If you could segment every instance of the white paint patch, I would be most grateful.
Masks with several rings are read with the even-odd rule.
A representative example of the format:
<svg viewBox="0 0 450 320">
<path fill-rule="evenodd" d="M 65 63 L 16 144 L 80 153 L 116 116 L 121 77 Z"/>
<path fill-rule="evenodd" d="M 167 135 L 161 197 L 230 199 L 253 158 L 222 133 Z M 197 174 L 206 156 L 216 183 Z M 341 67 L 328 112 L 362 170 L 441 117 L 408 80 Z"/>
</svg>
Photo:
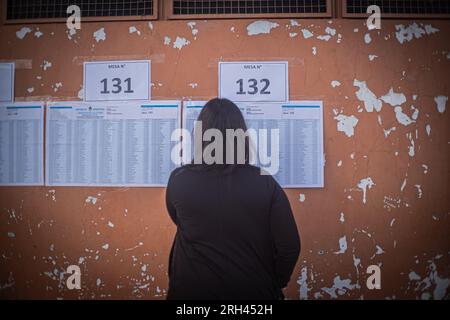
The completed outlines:
<svg viewBox="0 0 450 320">
<path fill-rule="evenodd" d="M 105 41 L 106 39 L 106 37 L 105 28 L 101 28 L 99 29 L 93 33 L 93 36 L 95 40 L 97 43 L 101 41 Z"/>
<path fill-rule="evenodd" d="M 402 107 L 398 106 L 394 109 L 396 117 L 396 118 L 399 123 L 405 126 L 407 126 L 414 122 L 416 122 L 409 117 L 409 116 L 404 113 L 403 112 Z"/>
<path fill-rule="evenodd" d="M 105 244 L 101 247 L 105 250 L 108 250 L 109 248 L 109 244 Z"/>
<path fill-rule="evenodd" d="M 328 41 L 332 38 L 331 37 L 330 35 L 320 35 L 316 37 L 318 38 L 316 39 L 324 41 Z"/>
<path fill-rule="evenodd" d="M 359 31 L 359 29 L 358 28 L 354 28 L 353 31 L 354 33 L 358 33 Z"/>
<path fill-rule="evenodd" d="M 84 100 L 84 90 L 85 89 L 81 88 L 78 93 L 78 97 L 80 100 Z"/>
<path fill-rule="evenodd" d="M 299 287 L 300 299 L 305 300 L 309 299 L 308 298 L 308 293 L 310 290 L 310 288 L 308 288 L 307 281 L 307 267 L 303 267 L 301 270 L 301 273 L 299 279 L 297 280 L 297 284 L 299 284 L 300 288 Z"/>
<path fill-rule="evenodd" d="M 34 34 L 35 37 L 39 39 L 41 37 L 44 35 L 41 31 L 40 32 L 38 28 L 37 30 Z"/>
<path fill-rule="evenodd" d="M 7 234 L 9 238 L 15 238 L 16 236 L 14 232 L 8 232 Z"/>
<path fill-rule="evenodd" d="M 400 44 L 404 44 L 403 43 L 412 41 L 414 38 L 417 39 L 421 38 L 424 35 L 430 35 L 435 33 L 439 31 L 439 29 L 434 28 L 430 25 L 427 25 L 422 28 L 415 22 L 406 27 L 402 24 L 398 25 L 395 26 L 396 30 L 396 37 Z"/>
<path fill-rule="evenodd" d="M 153 23 L 151 21 L 148 23 L 148 27 L 152 30 L 154 29 Z"/>
<path fill-rule="evenodd" d="M 27 89 L 27 91 L 29 94 L 33 93 L 35 89 L 33 88 L 35 87 L 31 87 Z"/>
<path fill-rule="evenodd" d="M 189 86 L 194 89 L 198 87 L 198 84 L 196 83 L 190 83 Z"/>
<path fill-rule="evenodd" d="M 298 37 L 298 33 L 289 33 L 289 37 L 292 38 L 296 37 L 297 35 Z"/>
<path fill-rule="evenodd" d="M 413 272 L 410 272 L 408 276 L 410 281 L 412 281 L 417 280 L 415 281 L 421 280 L 421 278 L 416 272 L 412 271 Z"/>
<path fill-rule="evenodd" d="M 164 45 L 170 45 L 171 43 L 171 38 L 167 36 L 165 36 L 164 41 Z"/>
<path fill-rule="evenodd" d="M 97 278 L 96 283 L 97 286 L 99 287 L 100 286 L 102 282 L 100 278 Z"/>
<path fill-rule="evenodd" d="M 400 191 L 403 192 L 404 188 L 405 188 L 407 183 L 407 179 L 405 178 L 403 181 L 402 185 L 401 186 Z"/>
<path fill-rule="evenodd" d="M 52 67 L 52 63 L 48 61 L 44 60 L 43 64 L 41 65 L 41 69 L 42 67 L 44 71 L 46 71 L 50 68 Z"/>
<path fill-rule="evenodd" d="M 314 36 L 312 32 L 307 29 L 303 29 L 301 30 L 303 35 L 304 39 L 306 39 L 310 38 Z"/>
<path fill-rule="evenodd" d="M 431 125 L 427 124 L 426 127 L 426 132 L 429 137 L 431 133 Z"/>
<path fill-rule="evenodd" d="M 421 293 L 420 299 L 429 299 L 440 300 L 445 298 L 448 288 L 450 284 L 450 279 L 446 278 L 442 278 L 438 275 L 437 268 L 435 263 L 431 261 L 428 270 L 428 275 L 422 279 L 418 274 L 414 272 L 410 272 L 409 277 L 410 281 L 417 281 L 415 291 Z M 432 294 L 427 290 L 431 290 L 434 285 L 434 288 Z"/>
<path fill-rule="evenodd" d="M 196 37 L 199 31 L 196 27 L 196 22 L 188 22 L 187 24 L 190 28 L 193 36 Z"/>
<path fill-rule="evenodd" d="M 343 162 L 342 161 L 341 159 L 337 164 L 337 167 L 341 167 Z"/>
<path fill-rule="evenodd" d="M 421 187 L 421 185 L 417 184 L 415 186 L 417 190 L 419 200 L 420 198 L 421 200 L 423 193 Z"/>
<path fill-rule="evenodd" d="M 444 113 L 446 108 L 446 104 L 448 100 L 448 97 L 446 96 L 438 96 L 434 98 L 435 104 L 436 102 L 437 109 L 439 113 Z"/>
<path fill-rule="evenodd" d="M 392 87 L 389 92 L 380 98 L 382 100 L 386 103 L 390 104 L 392 106 L 399 106 L 406 102 L 406 98 L 404 94 L 402 93 L 395 93 Z"/>
<path fill-rule="evenodd" d="M 375 255 L 380 255 L 386 252 L 378 245 L 376 245 L 376 250 Z"/>
<path fill-rule="evenodd" d="M 62 89 L 63 85 L 60 81 L 59 83 L 55 83 L 55 84 L 51 86 L 53 88 L 54 92 L 57 92 L 61 87 Z"/>
<path fill-rule="evenodd" d="M 409 134 L 408 132 L 407 137 L 410 141 L 410 145 L 408 147 L 408 153 L 410 157 L 414 157 L 415 153 L 415 143 L 413 139 L 412 140 L 412 136 L 410 132 Z"/>
<path fill-rule="evenodd" d="M 327 26 L 325 30 L 326 33 L 332 36 L 335 36 L 336 34 L 336 29 L 332 28 Z"/>
<path fill-rule="evenodd" d="M 439 29 L 435 28 L 431 25 L 429 24 L 424 26 L 426 34 L 428 35 L 436 33 L 440 31 Z"/>
<path fill-rule="evenodd" d="M 339 219 L 341 223 L 344 223 L 345 221 L 345 217 L 344 212 L 341 212 L 340 215 L 340 219 Z"/>
<path fill-rule="evenodd" d="M 178 37 L 177 37 L 173 45 L 173 48 L 181 50 L 184 46 L 186 46 L 190 44 L 190 40 L 189 42 L 186 38 Z"/>
<path fill-rule="evenodd" d="M 402 200 L 387 196 L 384 196 L 383 203 L 384 204 L 383 207 L 389 211 L 390 211 L 393 209 L 399 208 L 401 203 L 402 203 Z"/>
<path fill-rule="evenodd" d="M 390 227 L 392 228 L 396 219 L 394 218 L 393 218 L 390 223 Z"/>
<path fill-rule="evenodd" d="M 134 26 L 130 26 L 129 29 L 129 33 L 131 34 L 135 33 L 140 36 L 141 34 L 141 32 Z"/>
<path fill-rule="evenodd" d="M 354 85 L 355 87 L 359 87 L 359 89 L 356 93 L 356 98 L 357 96 L 358 100 L 364 102 L 364 105 L 367 112 L 373 112 L 374 108 L 377 112 L 380 112 L 382 108 L 382 101 L 378 99 L 374 93 L 368 88 L 365 81 L 359 81 L 355 79 L 354 81 Z"/>
<path fill-rule="evenodd" d="M 96 197 L 90 196 L 85 200 L 85 203 L 90 203 L 94 205 L 97 203 L 98 199 Z"/>
<path fill-rule="evenodd" d="M 413 110 L 413 114 L 411 116 L 412 119 L 416 121 L 418 119 L 419 113 L 419 109 L 412 105 L 411 108 Z"/>
<path fill-rule="evenodd" d="M 334 81 L 331 81 L 331 86 L 334 88 L 338 87 L 342 84 L 338 81 L 336 80 L 332 80 Z"/>
<path fill-rule="evenodd" d="M 424 170 L 424 174 L 427 174 L 428 172 L 428 166 L 426 164 L 422 164 L 422 166 Z"/>
<path fill-rule="evenodd" d="M 47 192 L 52 195 L 52 201 L 56 202 L 56 190 L 50 190 Z M 46 195 L 48 198 L 48 194 Z"/>
<path fill-rule="evenodd" d="M 346 236 L 344 236 L 339 239 L 339 251 L 333 253 L 336 254 L 344 254 L 347 250 L 347 243 Z"/>
<path fill-rule="evenodd" d="M 290 22 L 291 26 L 294 27 L 299 27 L 300 25 L 297 20 L 291 19 Z"/>
<path fill-rule="evenodd" d="M 314 45 L 314 47 L 312 47 L 312 53 L 313 55 L 317 55 L 317 49 Z"/>
<path fill-rule="evenodd" d="M 306 198 L 305 194 L 300 194 L 299 197 L 299 201 L 301 202 L 305 202 Z"/>
<path fill-rule="evenodd" d="M 385 137 L 386 138 L 394 131 L 396 130 L 396 127 L 393 127 L 389 129 L 384 130 L 386 129 L 383 129 Z"/>
<path fill-rule="evenodd" d="M 108 227 L 113 228 L 116 226 L 110 221 L 108 223 Z"/>
<path fill-rule="evenodd" d="M 235 27 L 234 26 L 230 28 L 230 31 L 234 33 L 235 31 Z"/>
<path fill-rule="evenodd" d="M 356 257 L 353 253 L 353 264 L 356 270 L 358 276 L 359 275 L 359 271 L 358 267 L 360 266 L 361 259 Z"/>
<path fill-rule="evenodd" d="M 353 115 L 349 116 L 348 116 L 341 114 L 333 118 L 338 121 L 337 126 L 337 130 L 341 132 L 344 132 L 347 136 L 348 137 L 352 137 L 354 134 L 354 129 L 358 123 L 358 118 Z"/>
<path fill-rule="evenodd" d="M 366 201 L 366 197 L 367 189 L 371 189 L 375 184 L 371 178 L 372 177 L 369 177 L 361 180 L 360 181 L 357 186 L 362 190 L 363 194 L 363 199 L 362 201 L 365 205 Z"/>
<path fill-rule="evenodd" d="M 351 284 L 351 280 L 349 279 L 341 279 L 340 276 L 335 276 L 333 286 L 329 288 L 326 287 L 322 288 L 322 291 L 326 292 L 331 298 L 335 299 L 340 295 L 346 294 L 348 290 L 352 290 L 358 287 L 357 286 L 356 284 Z"/>
<path fill-rule="evenodd" d="M 32 30 L 31 29 L 27 27 L 23 27 L 22 29 L 16 32 L 16 35 L 18 39 L 23 40 L 26 36 L 27 34 L 32 32 Z"/>
<path fill-rule="evenodd" d="M 252 36 L 262 34 L 270 34 L 271 30 L 275 28 L 279 27 L 279 24 L 268 21 L 259 20 L 254 22 L 247 26 L 247 31 L 249 36 Z"/>
<path fill-rule="evenodd" d="M 369 33 L 366 33 L 364 37 L 364 41 L 366 44 L 370 44 L 372 40 L 372 39 Z"/>
<path fill-rule="evenodd" d="M 378 122 L 381 127 L 383 123 L 382 124 L 382 119 L 380 113 L 377 117 Z"/>
<path fill-rule="evenodd" d="M 368 56 L 369 61 L 372 61 L 376 59 L 377 57 L 378 59 L 378 56 L 373 54 L 369 55 Z"/>
<path fill-rule="evenodd" d="M 68 29 L 66 32 L 68 36 L 68 39 L 71 40 L 72 40 L 75 35 L 76 35 L 77 31 L 77 29 L 73 28 L 72 29 Z"/>
</svg>

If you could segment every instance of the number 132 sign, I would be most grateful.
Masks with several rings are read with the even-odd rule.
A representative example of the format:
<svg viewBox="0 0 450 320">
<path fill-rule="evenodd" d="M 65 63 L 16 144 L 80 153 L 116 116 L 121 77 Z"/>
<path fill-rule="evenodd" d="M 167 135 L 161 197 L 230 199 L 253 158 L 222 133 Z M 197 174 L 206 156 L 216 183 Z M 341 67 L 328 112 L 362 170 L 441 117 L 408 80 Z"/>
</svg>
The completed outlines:
<svg viewBox="0 0 450 320">
<path fill-rule="evenodd" d="M 219 97 L 226 98 L 236 102 L 287 102 L 289 98 L 288 61 L 280 61 L 250 62 L 219 62 Z"/>
<path fill-rule="evenodd" d="M 109 61 L 85 62 L 84 67 L 84 100 L 89 102 L 100 101 L 140 100 L 150 100 L 151 96 L 150 92 L 151 62 L 147 60 L 139 60 L 137 61 Z"/>
</svg>

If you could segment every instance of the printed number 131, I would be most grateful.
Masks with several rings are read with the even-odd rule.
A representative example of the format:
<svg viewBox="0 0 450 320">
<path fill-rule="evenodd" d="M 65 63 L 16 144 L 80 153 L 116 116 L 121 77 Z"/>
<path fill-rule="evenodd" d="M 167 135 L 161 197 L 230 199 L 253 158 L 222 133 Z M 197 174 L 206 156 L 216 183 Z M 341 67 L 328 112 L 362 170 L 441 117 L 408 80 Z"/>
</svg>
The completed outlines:
<svg viewBox="0 0 450 320">
<path fill-rule="evenodd" d="M 112 86 L 113 90 L 112 91 L 108 90 L 108 79 L 106 78 L 101 81 L 103 85 L 103 89 L 100 94 L 111 94 L 109 93 L 118 94 L 122 92 L 127 93 L 134 93 L 134 90 L 132 90 L 131 79 L 132 78 L 128 78 L 123 81 L 124 82 L 126 86 L 126 90 L 124 91 L 123 92 L 122 81 L 120 78 L 116 78 L 112 79 Z"/>
</svg>

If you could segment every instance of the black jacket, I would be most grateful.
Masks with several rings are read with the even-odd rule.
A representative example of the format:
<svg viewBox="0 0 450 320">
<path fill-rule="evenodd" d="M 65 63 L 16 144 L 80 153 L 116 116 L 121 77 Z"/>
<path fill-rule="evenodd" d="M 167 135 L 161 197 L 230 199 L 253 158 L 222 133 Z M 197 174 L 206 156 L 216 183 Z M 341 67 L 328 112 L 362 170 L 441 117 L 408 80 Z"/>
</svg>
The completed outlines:
<svg viewBox="0 0 450 320">
<path fill-rule="evenodd" d="M 214 167 L 203 165 L 189 165 L 177 169 L 171 174 L 166 194 L 166 205 L 171 218 L 178 228 L 170 254 L 169 267 L 169 286 L 168 299 L 278 299 L 282 296 L 281 289 L 287 286 L 300 252 L 300 239 L 290 205 L 285 193 L 271 175 L 262 175 L 259 168 L 248 165 Z"/>
</svg>

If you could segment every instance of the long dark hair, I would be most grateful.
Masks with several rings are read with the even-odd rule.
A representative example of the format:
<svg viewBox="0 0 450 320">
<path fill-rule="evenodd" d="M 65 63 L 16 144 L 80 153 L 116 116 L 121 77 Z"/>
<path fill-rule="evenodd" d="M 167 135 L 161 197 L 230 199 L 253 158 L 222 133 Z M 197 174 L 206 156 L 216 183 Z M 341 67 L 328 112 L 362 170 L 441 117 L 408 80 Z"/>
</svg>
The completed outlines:
<svg viewBox="0 0 450 320">
<path fill-rule="evenodd" d="M 244 150 L 238 150 L 239 144 L 236 137 L 232 140 L 227 138 L 227 129 L 237 130 L 241 129 L 245 134 L 247 131 L 247 126 L 243 116 L 238 106 L 228 99 L 214 98 L 207 103 L 202 110 L 197 120 L 202 123 L 202 138 L 205 132 L 210 129 L 216 129 L 222 134 L 223 140 L 223 159 L 222 164 L 215 163 L 209 166 L 220 167 L 233 167 L 238 164 L 238 152 L 245 152 L 244 157 L 244 163 L 240 164 L 249 164 L 249 158 L 250 146 L 249 137 L 245 135 Z M 233 163 L 227 163 L 227 144 L 229 148 L 231 142 L 234 153 Z M 206 147 L 214 141 L 202 141 L 202 154 Z M 194 135 L 197 134 L 194 129 Z"/>
</svg>

